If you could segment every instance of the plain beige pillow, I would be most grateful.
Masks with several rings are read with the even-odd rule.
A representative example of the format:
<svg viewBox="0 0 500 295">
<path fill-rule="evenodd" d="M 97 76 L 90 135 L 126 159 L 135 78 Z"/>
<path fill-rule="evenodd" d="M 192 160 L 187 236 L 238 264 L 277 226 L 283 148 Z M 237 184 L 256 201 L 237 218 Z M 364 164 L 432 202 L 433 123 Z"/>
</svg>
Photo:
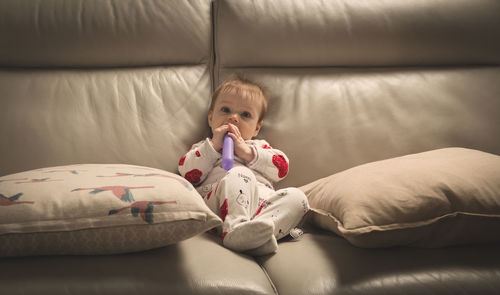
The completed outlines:
<svg viewBox="0 0 500 295">
<path fill-rule="evenodd" d="M 112 164 L 85 164 L 38 169 L 0 177 L 0 256 L 52 255 L 73 254 L 112 254 L 146 250 L 172 244 L 206 231 L 221 224 L 221 220 L 206 205 L 200 196 L 190 183 L 178 175 L 158 169 L 139 166 Z"/>
<path fill-rule="evenodd" d="M 313 213 L 312 222 L 322 228 L 332 231 L 345 238 L 354 245 L 362 247 L 384 247 L 400 245 L 408 245 L 422 247 L 439 247 L 449 245 L 500 241 L 500 156 L 464 148 L 445 148 L 361 165 L 316 181 L 300 188 L 307 194 Z"/>
</svg>

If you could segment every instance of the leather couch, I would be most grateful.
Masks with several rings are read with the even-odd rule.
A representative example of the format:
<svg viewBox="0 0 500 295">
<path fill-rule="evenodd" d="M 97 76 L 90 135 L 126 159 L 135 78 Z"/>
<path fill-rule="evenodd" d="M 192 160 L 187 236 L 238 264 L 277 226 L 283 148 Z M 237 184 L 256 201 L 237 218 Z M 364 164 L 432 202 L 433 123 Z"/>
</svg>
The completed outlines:
<svg viewBox="0 0 500 295">
<path fill-rule="evenodd" d="M 360 164 L 443 147 L 462 146 L 500 155 L 500 1 L 490 0 L 347 1 L 272 0 L 0 0 L 0 176 L 35 168 L 78 163 L 124 163 L 148 166 L 176 172 L 178 160 L 191 144 L 208 135 L 206 115 L 213 87 L 235 71 L 266 86 L 272 95 L 261 136 L 287 153 L 292 162 L 289 176 L 278 186 L 298 186 Z M 95 256 L 51 256 L 0 258 L 0 294 L 375 294 L 498 294 L 500 290 L 500 245 L 495 243 L 431 248 L 398 247 L 367 249 L 353 246 L 343 238 L 308 223 L 300 241 L 281 240 L 277 254 L 255 258 L 224 249 L 216 236 L 206 233 L 159 249 L 127 254 Z"/>
</svg>

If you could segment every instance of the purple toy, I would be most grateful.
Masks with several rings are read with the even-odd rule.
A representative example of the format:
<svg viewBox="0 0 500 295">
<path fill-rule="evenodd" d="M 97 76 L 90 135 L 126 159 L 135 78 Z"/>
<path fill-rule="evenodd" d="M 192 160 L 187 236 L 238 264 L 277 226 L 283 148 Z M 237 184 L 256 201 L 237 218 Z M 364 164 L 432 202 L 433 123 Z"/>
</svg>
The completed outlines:
<svg viewBox="0 0 500 295">
<path fill-rule="evenodd" d="M 233 167 L 234 159 L 234 142 L 232 138 L 227 134 L 224 137 L 222 152 L 222 168 L 223 168 L 228 171 L 229 170 Z"/>
</svg>

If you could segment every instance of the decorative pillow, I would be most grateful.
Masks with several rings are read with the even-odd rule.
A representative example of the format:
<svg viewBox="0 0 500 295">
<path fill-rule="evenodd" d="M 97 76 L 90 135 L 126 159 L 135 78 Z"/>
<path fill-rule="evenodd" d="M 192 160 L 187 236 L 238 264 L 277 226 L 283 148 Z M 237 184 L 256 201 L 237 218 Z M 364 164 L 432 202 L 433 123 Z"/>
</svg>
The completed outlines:
<svg viewBox="0 0 500 295">
<path fill-rule="evenodd" d="M 390 159 L 361 165 L 316 181 L 301 188 L 308 197 L 313 213 L 312 222 L 322 228 L 332 231 L 345 238 L 354 245 L 362 247 L 384 247 L 400 245 L 408 245 L 420 247 L 438 247 L 457 244 L 484 243 L 500 240 L 500 156 L 475 150 L 460 148 L 445 148 L 437 150 Z"/>
<path fill-rule="evenodd" d="M 138 166 L 115 164 L 85 164 L 39 169 L 0 177 L 0 256 L 76 254 L 103 254 L 120 253 L 145 250 L 165 246 L 191 237 L 221 224 L 220 218 L 210 211 L 200 196 L 190 183 L 178 175 L 158 169 Z"/>
</svg>

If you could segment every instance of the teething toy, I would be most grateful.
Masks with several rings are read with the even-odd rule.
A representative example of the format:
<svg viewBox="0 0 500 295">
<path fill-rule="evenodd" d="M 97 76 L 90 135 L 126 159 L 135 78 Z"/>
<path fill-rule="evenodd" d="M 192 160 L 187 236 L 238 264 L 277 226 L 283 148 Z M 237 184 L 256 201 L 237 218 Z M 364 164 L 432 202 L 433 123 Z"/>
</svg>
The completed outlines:
<svg viewBox="0 0 500 295">
<path fill-rule="evenodd" d="M 234 161 L 234 142 L 232 138 L 227 134 L 224 137 L 223 143 L 222 156 L 222 168 L 228 171 L 229 170 L 233 167 Z"/>
</svg>

